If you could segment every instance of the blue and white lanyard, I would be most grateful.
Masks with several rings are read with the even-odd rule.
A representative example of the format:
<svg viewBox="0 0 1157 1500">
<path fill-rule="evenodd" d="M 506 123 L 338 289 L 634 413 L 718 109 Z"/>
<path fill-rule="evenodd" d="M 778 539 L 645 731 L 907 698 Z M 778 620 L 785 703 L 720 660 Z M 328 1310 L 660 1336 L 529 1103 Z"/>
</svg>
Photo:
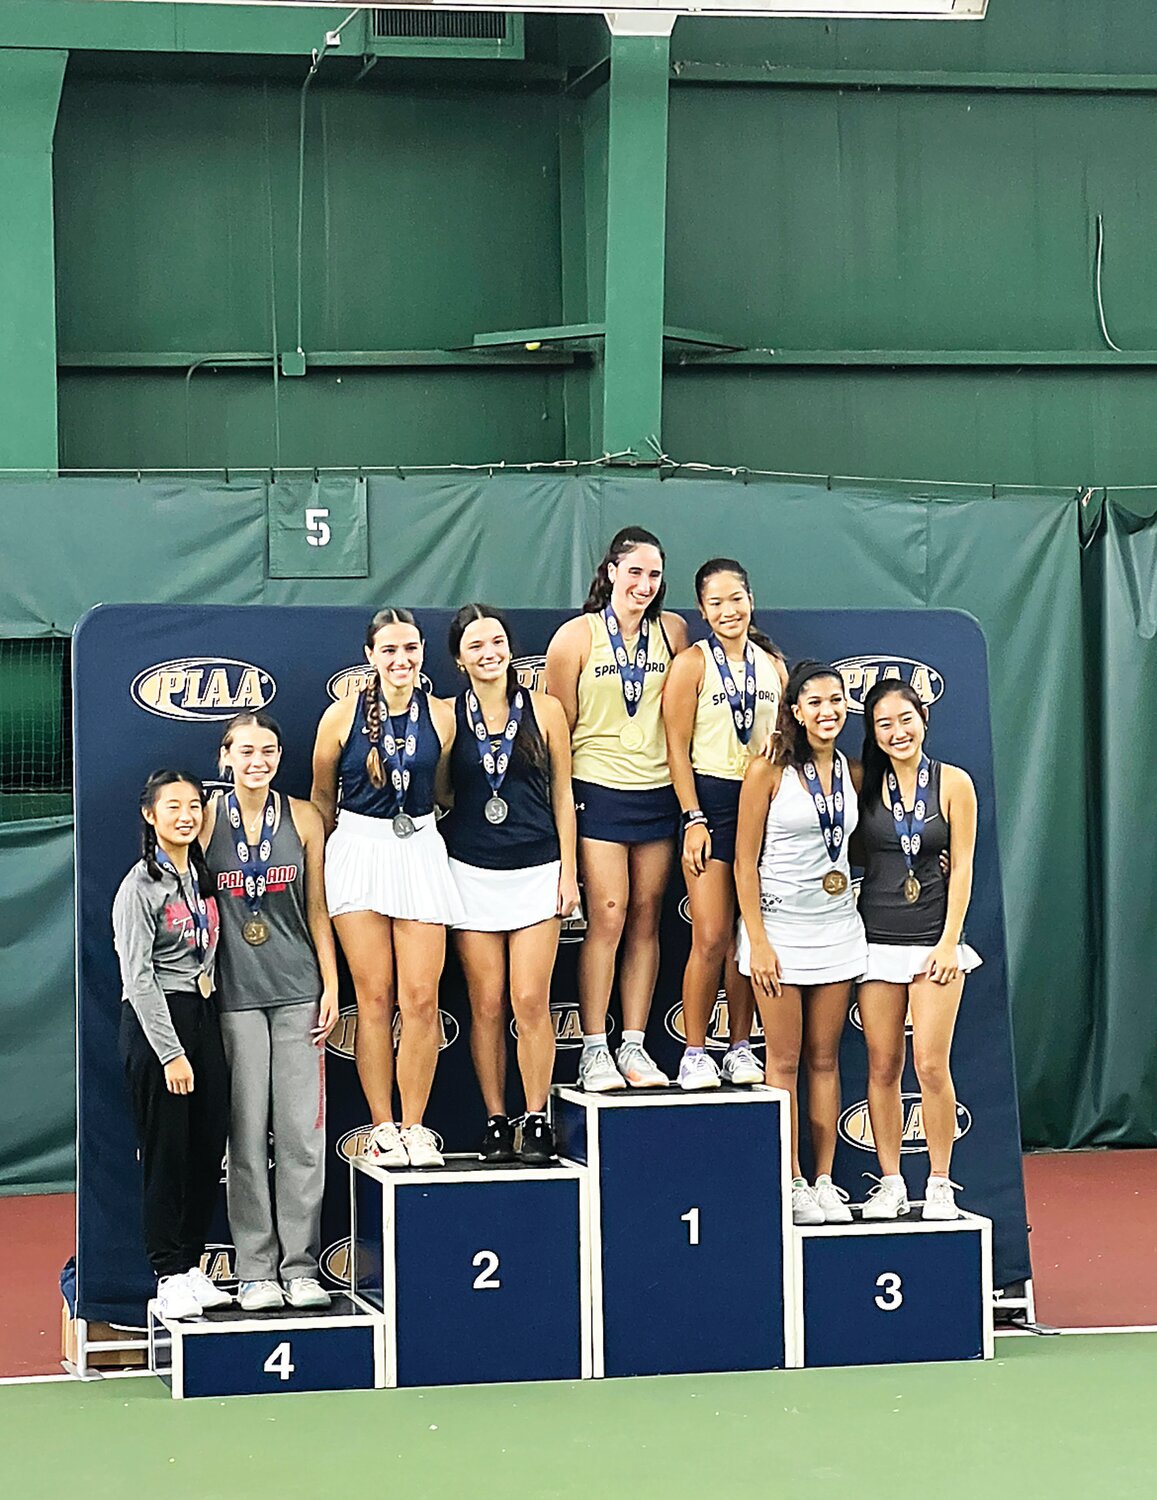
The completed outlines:
<svg viewBox="0 0 1157 1500">
<path fill-rule="evenodd" d="M 180 893 L 194 926 L 194 941 L 199 960 L 204 964 L 209 952 L 210 940 L 210 924 L 206 903 L 201 894 L 195 870 L 190 862 L 188 870 L 192 891 L 192 900 L 187 893 L 181 876 L 169 855 L 158 846 L 155 852 L 156 863 L 175 878 Z"/>
<path fill-rule="evenodd" d="M 900 845 L 910 875 L 914 875 L 914 865 L 920 853 L 927 812 L 927 790 L 930 780 L 930 761 L 927 755 L 922 754 L 917 777 L 916 799 L 911 813 L 905 809 L 897 777 L 890 766 L 886 774 L 886 783 L 899 838 Z"/>
<path fill-rule="evenodd" d="M 602 611 L 615 660 L 621 680 L 624 703 L 628 717 L 633 718 L 641 702 L 648 656 L 649 623 L 645 616 L 641 619 L 638 641 L 633 658 L 628 653 L 617 618 L 609 604 Z"/>
<path fill-rule="evenodd" d="M 271 857 L 271 843 L 276 816 L 275 797 L 269 790 L 262 816 L 258 847 L 254 849 L 248 842 L 244 829 L 240 808 L 235 792 L 231 790 L 226 797 L 226 811 L 234 837 L 236 855 L 244 878 L 244 891 L 246 904 L 254 917 L 258 916 L 267 888 L 267 878 Z"/>
<path fill-rule="evenodd" d="M 393 732 L 393 727 L 387 711 L 382 743 L 382 752 L 389 768 L 389 781 L 396 795 L 395 815 L 403 809 L 411 778 L 411 767 L 417 755 L 420 714 L 420 694 L 415 690 L 406 716 L 408 721 L 404 738 L 398 738 Z"/>
<path fill-rule="evenodd" d="M 470 689 L 465 694 L 467 719 L 474 735 L 484 773 L 494 795 L 498 796 L 509 767 L 511 755 L 523 713 L 524 697 L 520 688 L 510 703 L 508 720 L 497 752 L 491 749 L 489 732 L 486 727 L 476 695 Z"/>
<path fill-rule="evenodd" d="M 841 755 L 837 752 L 833 758 L 831 799 L 825 796 L 815 765 L 809 760 L 803 767 L 803 773 L 807 788 L 816 808 L 820 827 L 828 853 L 833 863 L 837 862 L 842 851 L 844 840 L 844 799 Z"/>
<path fill-rule="evenodd" d="M 749 743 L 754 726 L 756 697 L 755 651 L 751 640 L 747 642 L 744 658 L 744 686 L 742 696 L 739 691 L 723 646 L 713 632 L 708 632 L 711 652 L 717 665 L 740 743 L 745 745 Z"/>
</svg>

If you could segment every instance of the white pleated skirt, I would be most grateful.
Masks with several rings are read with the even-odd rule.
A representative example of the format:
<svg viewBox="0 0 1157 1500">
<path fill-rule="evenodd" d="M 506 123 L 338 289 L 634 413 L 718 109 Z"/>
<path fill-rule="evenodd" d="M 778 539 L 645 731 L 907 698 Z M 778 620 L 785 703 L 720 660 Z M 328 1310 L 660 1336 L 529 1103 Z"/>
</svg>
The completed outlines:
<svg viewBox="0 0 1157 1500">
<path fill-rule="evenodd" d="M 867 961 L 867 944 L 862 924 L 856 915 L 854 923 L 845 921 L 829 924 L 817 924 L 816 938 L 805 945 L 790 940 L 768 928 L 768 936 L 780 961 L 782 982 L 801 987 L 853 981 L 862 977 Z M 740 919 L 737 935 L 736 959 L 740 973 L 750 977 L 751 969 L 750 941 L 744 923 Z"/>
<path fill-rule="evenodd" d="M 906 985 L 919 976 L 927 973 L 928 961 L 934 947 L 927 945 L 900 945 L 869 943 L 867 965 L 862 980 Z M 967 944 L 959 944 L 956 951 L 958 966 L 962 974 L 968 974 L 980 966 L 984 960 Z"/>
<path fill-rule="evenodd" d="M 328 910 L 331 917 L 368 910 L 393 918 L 448 926 L 458 922 L 464 913 L 450 870 L 446 848 L 432 813 L 415 819 L 415 832 L 406 839 L 395 835 L 391 819 L 369 817 L 343 810 L 325 851 L 325 881 Z"/>
<path fill-rule="evenodd" d="M 449 858 L 449 868 L 465 913 L 462 919 L 452 924 L 455 929 L 484 932 L 506 933 L 530 927 L 556 915 L 561 861 L 513 870 L 489 870 Z"/>
</svg>

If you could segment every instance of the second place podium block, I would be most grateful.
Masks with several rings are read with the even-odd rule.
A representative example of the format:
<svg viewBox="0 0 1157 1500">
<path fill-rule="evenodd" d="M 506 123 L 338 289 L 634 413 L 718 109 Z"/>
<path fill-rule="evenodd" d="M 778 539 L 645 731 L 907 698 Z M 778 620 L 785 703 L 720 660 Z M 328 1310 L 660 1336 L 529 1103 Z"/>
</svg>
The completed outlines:
<svg viewBox="0 0 1157 1500">
<path fill-rule="evenodd" d="M 474 1159 L 449 1159 L 444 1169 L 386 1170 L 355 1159 L 351 1179 L 353 1293 L 385 1317 L 387 1387 L 577 1379 L 590 1375 L 590 1271 L 586 1174 L 565 1163 L 543 1168 L 487 1166 Z"/>
<path fill-rule="evenodd" d="M 612 1094 L 590 1094 L 560 1086 L 553 1092 L 553 1114 L 561 1155 L 584 1166 L 590 1175 L 590 1237 L 592 1246 L 593 1362 L 595 1377 L 778 1369 L 794 1362 L 795 1319 L 791 1314 L 790 1202 L 783 1185 L 790 1181 L 787 1094 L 766 1088 L 688 1094 L 676 1088 Z"/>
</svg>

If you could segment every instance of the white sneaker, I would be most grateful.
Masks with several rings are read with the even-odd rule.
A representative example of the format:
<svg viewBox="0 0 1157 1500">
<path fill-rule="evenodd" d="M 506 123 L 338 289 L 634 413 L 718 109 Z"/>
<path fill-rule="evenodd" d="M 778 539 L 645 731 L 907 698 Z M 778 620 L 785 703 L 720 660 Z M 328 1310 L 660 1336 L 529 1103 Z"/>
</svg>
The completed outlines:
<svg viewBox="0 0 1157 1500">
<path fill-rule="evenodd" d="M 850 1194 L 836 1185 L 828 1174 L 821 1174 L 816 1180 L 814 1192 L 826 1223 L 844 1223 L 851 1222 L 852 1216 L 848 1203 Z"/>
<path fill-rule="evenodd" d="M 817 1200 L 815 1190 L 804 1181 L 794 1181 L 792 1185 L 792 1220 L 795 1225 L 818 1225 L 825 1222 L 824 1212 Z"/>
<path fill-rule="evenodd" d="M 632 1088 L 667 1087 L 671 1081 L 657 1066 L 641 1044 L 628 1042 L 619 1047 L 615 1060 L 619 1072 Z"/>
<path fill-rule="evenodd" d="M 680 1088 L 685 1091 L 715 1089 L 720 1086 L 720 1074 L 714 1062 L 705 1052 L 684 1053 L 680 1064 L 677 1081 Z"/>
<path fill-rule="evenodd" d="M 722 1066 L 722 1076 L 724 1081 L 734 1086 L 750 1086 L 763 1083 L 765 1076 L 764 1069 L 748 1045 L 744 1044 L 738 1047 L 727 1049 Z"/>
<path fill-rule="evenodd" d="M 247 1312 L 268 1311 L 283 1308 L 285 1299 L 282 1289 L 276 1282 L 266 1279 L 241 1283 L 237 1299 L 239 1306 Z"/>
<path fill-rule="evenodd" d="M 391 1122 L 385 1122 L 374 1127 L 368 1135 L 364 1149 L 363 1155 L 376 1165 L 387 1168 L 394 1167 L 404 1167 L 409 1165 L 409 1159 L 399 1131 L 396 1125 Z"/>
<path fill-rule="evenodd" d="M 176 1274 L 160 1278 L 158 1282 L 157 1293 L 158 1312 L 162 1319 L 178 1320 L 200 1316 L 202 1309 L 185 1274 Z"/>
<path fill-rule="evenodd" d="M 626 1085 L 625 1079 L 616 1067 L 608 1047 L 601 1046 L 583 1049 L 579 1066 L 579 1085 L 585 1092 L 598 1093 L 622 1090 Z"/>
<path fill-rule="evenodd" d="M 416 1167 L 439 1167 L 445 1164 L 434 1134 L 425 1126 L 418 1124 L 403 1129 L 400 1134 L 409 1165 Z"/>
<path fill-rule="evenodd" d="M 290 1279 L 284 1289 L 285 1301 L 293 1308 L 325 1308 L 331 1305 L 331 1295 L 315 1277 L 296 1277 Z"/>
<path fill-rule="evenodd" d="M 931 1177 L 927 1179 L 922 1215 L 923 1220 L 953 1220 L 959 1215 L 954 1196 L 954 1190 L 961 1190 L 959 1185 L 944 1177 Z"/>
<path fill-rule="evenodd" d="M 907 1214 L 911 1211 L 903 1176 L 889 1174 L 878 1180 L 875 1186 L 871 1189 L 862 1209 L 863 1221 L 894 1220 Z"/>
<path fill-rule="evenodd" d="M 227 1306 L 233 1303 L 233 1296 L 210 1279 L 198 1265 L 192 1268 L 185 1276 L 192 1293 L 202 1310 Z"/>
</svg>

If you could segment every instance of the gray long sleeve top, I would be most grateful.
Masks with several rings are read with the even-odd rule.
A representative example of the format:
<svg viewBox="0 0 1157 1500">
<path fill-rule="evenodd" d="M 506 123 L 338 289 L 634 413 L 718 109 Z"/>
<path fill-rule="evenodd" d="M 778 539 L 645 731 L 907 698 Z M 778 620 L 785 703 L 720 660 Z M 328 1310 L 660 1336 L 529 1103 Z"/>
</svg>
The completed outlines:
<svg viewBox="0 0 1157 1500">
<path fill-rule="evenodd" d="M 198 976 L 202 969 L 214 977 L 218 934 L 218 915 L 215 901 L 204 891 L 210 922 L 210 945 L 203 965 L 196 951 L 194 924 L 175 877 L 164 870 L 159 881 L 151 878 L 142 859 L 126 874 L 113 903 L 112 922 L 123 987 L 122 999 L 133 1007 L 147 1039 L 163 1065 L 185 1053 L 175 1031 L 166 1000 L 166 992 L 196 992 Z M 182 876 L 188 891 L 191 875 Z"/>
</svg>

